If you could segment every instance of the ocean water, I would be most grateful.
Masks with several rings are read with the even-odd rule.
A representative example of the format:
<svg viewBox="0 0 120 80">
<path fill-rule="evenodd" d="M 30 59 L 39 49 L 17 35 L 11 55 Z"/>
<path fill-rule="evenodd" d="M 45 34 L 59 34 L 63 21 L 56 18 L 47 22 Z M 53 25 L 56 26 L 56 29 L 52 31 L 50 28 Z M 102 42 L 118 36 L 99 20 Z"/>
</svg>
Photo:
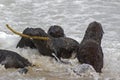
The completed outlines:
<svg viewBox="0 0 120 80">
<path fill-rule="evenodd" d="M 81 80 L 120 80 L 120 8 L 120 1 L 118 0 L 0 0 L 0 49 L 5 49 L 14 51 L 28 59 L 31 63 L 35 64 L 36 66 L 27 68 L 29 69 L 29 70 L 27 74 L 21 74 L 15 69 L 5 69 L 4 66 L 0 66 L 0 80 Z M 17 31 L 22 32 L 25 28 L 30 27 L 39 27 L 43 29 L 47 32 L 47 31 L 51 25 L 59 25 L 64 29 L 66 36 L 70 37 L 76 40 L 80 43 L 83 38 L 85 31 L 88 26 L 89 22 L 97 21 L 101 23 L 103 27 L 104 31 L 104 35 L 102 41 L 102 47 L 104 54 L 104 62 L 103 73 L 101 74 L 96 73 L 90 65 L 86 65 L 86 64 L 82 65 L 78 64 L 78 63 L 77 59 L 73 59 L 65 60 L 71 62 L 71 65 L 68 64 L 68 65 L 57 63 L 54 59 L 40 55 L 38 51 L 35 49 L 26 48 L 24 49 L 16 48 L 16 46 L 19 40 L 20 40 L 20 36 L 14 34 L 10 31 L 7 29 L 5 25 L 8 24 L 14 29 Z M 78 74 L 74 73 L 73 70 L 76 70 Z"/>
</svg>

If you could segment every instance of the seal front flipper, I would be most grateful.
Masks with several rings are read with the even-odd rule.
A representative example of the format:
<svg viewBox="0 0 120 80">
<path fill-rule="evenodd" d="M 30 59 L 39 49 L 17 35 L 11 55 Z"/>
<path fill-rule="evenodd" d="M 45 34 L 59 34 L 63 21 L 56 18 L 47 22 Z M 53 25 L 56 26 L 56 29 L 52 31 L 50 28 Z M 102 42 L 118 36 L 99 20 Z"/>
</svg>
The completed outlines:
<svg viewBox="0 0 120 80">
<path fill-rule="evenodd" d="M 68 62 L 62 60 L 55 55 L 55 53 L 52 53 L 52 54 L 55 59 L 56 61 L 57 59 L 57 62 L 65 64 L 70 64 L 72 63 Z"/>
<path fill-rule="evenodd" d="M 17 69 L 19 70 L 17 71 L 21 74 L 26 74 L 28 71 L 28 69 L 24 67 L 24 68 Z"/>
</svg>

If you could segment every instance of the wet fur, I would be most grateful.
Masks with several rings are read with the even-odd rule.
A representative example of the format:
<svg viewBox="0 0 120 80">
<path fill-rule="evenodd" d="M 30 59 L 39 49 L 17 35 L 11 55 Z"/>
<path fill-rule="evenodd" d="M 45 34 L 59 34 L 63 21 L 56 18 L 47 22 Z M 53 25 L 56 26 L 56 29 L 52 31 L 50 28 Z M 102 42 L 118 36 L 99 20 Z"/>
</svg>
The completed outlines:
<svg viewBox="0 0 120 80">
<path fill-rule="evenodd" d="M 39 50 L 40 54 L 44 55 L 45 56 L 53 56 L 52 53 L 56 53 L 55 54 L 59 59 L 62 58 L 70 58 L 73 52 L 76 52 L 77 47 L 78 49 L 79 43 L 78 42 L 70 38 L 65 37 L 55 38 L 52 37 L 47 34 L 44 30 L 39 28 L 40 29 L 36 28 L 32 28 L 34 29 L 31 29 L 30 33 L 27 35 L 34 36 L 49 37 L 49 40 L 43 40 L 33 39 L 32 41 L 38 50 Z"/>
<path fill-rule="evenodd" d="M 64 37 L 65 36 L 64 31 L 61 26 L 55 25 L 51 26 L 49 27 L 51 28 L 49 28 L 47 33 L 51 36 L 55 38 Z"/>
<path fill-rule="evenodd" d="M 79 49 L 78 48 L 77 58 L 80 63 L 86 63 L 92 65 L 93 67 L 96 71 L 97 72 L 101 73 L 102 72 L 101 70 L 103 67 L 103 57 L 104 57 L 101 46 L 101 42 L 103 35 L 104 31 L 103 33 L 102 25 L 99 23 L 95 21 L 89 24 L 84 36 L 83 40 L 81 41 Z"/>
<path fill-rule="evenodd" d="M 92 65 L 93 67 L 96 71 L 97 72 L 101 72 L 99 73 L 103 72 L 101 70 L 103 67 L 103 54 L 101 46 L 95 41 L 93 40 L 87 40 L 84 42 L 83 43 L 79 49 L 78 53 L 79 53 L 77 56 L 77 58 L 80 63 L 84 63 Z"/>
<path fill-rule="evenodd" d="M 27 47 L 34 48 L 32 49 L 36 48 L 34 44 L 31 39 L 23 37 L 22 36 L 16 47 L 16 48 L 20 47 L 18 48 L 23 48 Z M 23 32 L 23 34 L 27 34 L 28 35 L 31 29 L 32 28 L 26 28 Z"/>
<path fill-rule="evenodd" d="M 93 22 L 92 22 L 89 24 L 84 36 L 84 37 L 81 43 L 82 44 L 85 40 L 92 39 L 96 41 L 101 45 L 101 42 L 104 32 L 101 24 L 95 21 Z"/>
<path fill-rule="evenodd" d="M 31 63 L 26 59 L 15 52 L 7 50 L 0 50 L 0 64 L 5 66 L 5 68 L 23 68 L 29 66 L 31 66 Z"/>
</svg>

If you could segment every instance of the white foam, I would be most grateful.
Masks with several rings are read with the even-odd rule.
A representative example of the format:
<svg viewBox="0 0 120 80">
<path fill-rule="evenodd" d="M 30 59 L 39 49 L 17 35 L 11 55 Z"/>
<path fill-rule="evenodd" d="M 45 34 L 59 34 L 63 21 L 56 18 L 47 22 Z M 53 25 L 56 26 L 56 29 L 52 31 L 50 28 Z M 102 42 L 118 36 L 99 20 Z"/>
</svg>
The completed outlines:
<svg viewBox="0 0 120 80">
<path fill-rule="evenodd" d="M 0 3 L 0 8 L 2 8 L 6 6 L 2 4 L 1 5 Z"/>
</svg>

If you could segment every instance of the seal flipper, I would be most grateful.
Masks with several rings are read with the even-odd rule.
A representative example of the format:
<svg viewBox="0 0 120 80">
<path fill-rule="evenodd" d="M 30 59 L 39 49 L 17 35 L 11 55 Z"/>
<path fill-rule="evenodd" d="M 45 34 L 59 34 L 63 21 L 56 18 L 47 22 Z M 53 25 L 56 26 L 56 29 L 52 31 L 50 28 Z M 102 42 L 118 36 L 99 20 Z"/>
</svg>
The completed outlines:
<svg viewBox="0 0 120 80">
<path fill-rule="evenodd" d="M 68 62 L 66 62 L 62 60 L 58 57 L 54 54 L 56 53 L 52 53 L 52 57 L 53 55 L 56 61 L 57 59 L 57 62 L 65 64 L 71 64 Z"/>
<path fill-rule="evenodd" d="M 28 69 L 24 67 L 24 68 L 17 69 L 19 70 L 17 71 L 21 74 L 26 74 L 28 71 Z"/>
</svg>

